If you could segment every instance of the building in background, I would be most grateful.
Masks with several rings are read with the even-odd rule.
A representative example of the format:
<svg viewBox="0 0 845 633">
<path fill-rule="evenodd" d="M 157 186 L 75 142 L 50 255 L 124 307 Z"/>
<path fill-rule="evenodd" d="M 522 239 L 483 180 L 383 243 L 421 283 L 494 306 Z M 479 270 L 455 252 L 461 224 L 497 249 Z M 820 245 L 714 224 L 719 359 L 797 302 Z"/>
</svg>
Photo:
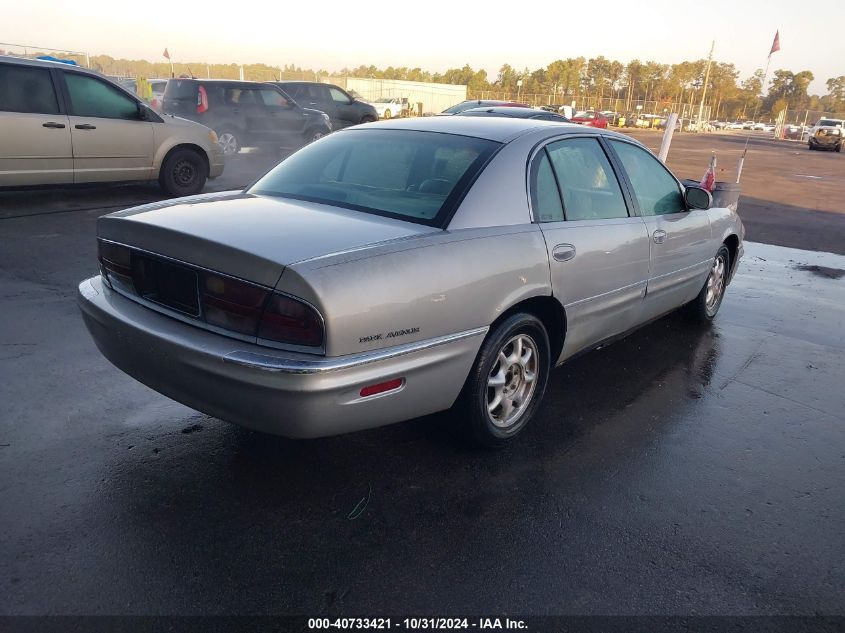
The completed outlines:
<svg viewBox="0 0 845 633">
<path fill-rule="evenodd" d="M 373 102 L 380 98 L 395 97 L 407 100 L 412 110 L 417 113 L 418 103 L 422 103 L 422 113 L 425 115 L 438 113 L 453 105 L 467 99 L 467 85 L 458 85 L 369 78 L 360 78 L 336 76 L 323 78 L 323 82 L 335 84 L 349 92 L 354 91 L 359 96 L 365 100 Z"/>
</svg>

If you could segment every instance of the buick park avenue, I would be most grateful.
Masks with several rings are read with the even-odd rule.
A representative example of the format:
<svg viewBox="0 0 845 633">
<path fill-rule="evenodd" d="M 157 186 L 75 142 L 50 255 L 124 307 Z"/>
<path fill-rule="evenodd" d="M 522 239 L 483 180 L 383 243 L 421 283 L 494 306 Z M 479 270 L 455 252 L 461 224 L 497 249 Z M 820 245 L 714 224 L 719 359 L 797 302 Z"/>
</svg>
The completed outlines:
<svg viewBox="0 0 845 633">
<path fill-rule="evenodd" d="M 153 389 L 202 412 L 253 429 L 294 438 L 313 438 L 379 426 L 452 408 L 479 444 L 500 446 L 518 436 L 539 409 L 551 368 L 681 307 L 703 325 L 714 319 L 742 254 L 743 227 L 735 211 L 714 207 L 706 189 L 684 186 L 648 149 L 626 136 L 603 129 L 527 119 L 488 117 L 434 117 L 368 124 L 334 133 L 295 152 L 245 191 L 203 195 L 147 205 L 107 215 L 97 222 L 100 274 L 79 284 L 78 297 L 84 320 L 101 352 L 117 367 Z"/>
</svg>

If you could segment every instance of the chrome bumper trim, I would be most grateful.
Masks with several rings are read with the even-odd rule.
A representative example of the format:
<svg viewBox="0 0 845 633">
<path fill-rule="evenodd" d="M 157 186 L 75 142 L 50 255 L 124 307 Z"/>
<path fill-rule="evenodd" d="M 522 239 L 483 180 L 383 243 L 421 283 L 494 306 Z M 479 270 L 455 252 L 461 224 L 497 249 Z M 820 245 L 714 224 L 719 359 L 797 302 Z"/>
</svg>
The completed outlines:
<svg viewBox="0 0 845 633">
<path fill-rule="evenodd" d="M 341 357 L 314 359 L 294 359 L 282 358 L 245 351 L 235 351 L 223 356 L 223 361 L 266 371 L 293 374 L 315 374 L 346 369 L 414 353 L 468 338 L 486 334 L 490 327 L 483 327 L 412 343 Z"/>
</svg>

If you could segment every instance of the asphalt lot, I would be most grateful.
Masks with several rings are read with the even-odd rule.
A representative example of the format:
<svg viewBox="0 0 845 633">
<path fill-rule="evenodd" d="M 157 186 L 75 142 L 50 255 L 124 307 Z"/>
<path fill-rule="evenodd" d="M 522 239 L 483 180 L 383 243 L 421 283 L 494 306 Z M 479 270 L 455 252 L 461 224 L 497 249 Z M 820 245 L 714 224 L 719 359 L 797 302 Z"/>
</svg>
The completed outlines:
<svg viewBox="0 0 845 633">
<path fill-rule="evenodd" d="M 735 182 L 738 162 L 748 140 L 747 154 L 741 177 L 742 193 L 739 211 L 747 230 L 747 240 L 813 250 L 845 254 L 845 194 L 845 156 L 839 153 L 809 150 L 806 143 L 772 140 L 763 133 L 731 131 L 706 134 L 675 134 L 666 164 L 681 178 L 700 179 L 707 170 L 712 152 L 717 156 L 717 181 Z M 662 131 L 631 131 L 625 131 L 657 152 L 662 139 Z"/>
<path fill-rule="evenodd" d="M 610 346 L 577 359 L 552 374 L 541 413 L 522 442 L 502 452 L 476 452 L 463 443 L 448 412 L 363 433 L 299 443 L 245 431 L 171 402 L 113 368 L 94 348 L 75 306 L 76 283 L 96 272 L 94 222 L 100 214 L 160 195 L 154 187 L 126 186 L 95 190 L 54 190 L 0 194 L 0 573 L 0 614 L 508 614 L 845 615 L 845 503 L 845 394 L 845 256 L 751 243 L 714 326 L 702 331 L 671 315 Z M 760 166 L 792 160 L 761 148 L 745 165 L 750 192 L 787 219 L 774 235 L 821 239 L 826 234 L 797 202 L 814 199 L 836 230 L 843 231 L 842 203 L 816 191 L 845 167 L 841 154 L 810 154 L 801 171 L 831 170 L 821 181 L 772 175 L 800 189 L 783 195 L 758 184 Z M 680 137 L 669 160 L 684 178 L 703 172 L 709 156 L 693 137 Z M 268 159 L 242 155 L 212 187 L 217 191 L 247 184 Z M 807 236 L 793 236 L 806 223 Z"/>
</svg>

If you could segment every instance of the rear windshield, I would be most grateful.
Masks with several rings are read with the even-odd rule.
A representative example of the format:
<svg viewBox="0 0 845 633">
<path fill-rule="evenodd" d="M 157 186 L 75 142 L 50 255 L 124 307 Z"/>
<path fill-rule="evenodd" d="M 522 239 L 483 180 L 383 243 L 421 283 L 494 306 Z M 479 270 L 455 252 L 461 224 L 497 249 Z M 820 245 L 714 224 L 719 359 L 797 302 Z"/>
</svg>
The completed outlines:
<svg viewBox="0 0 845 633">
<path fill-rule="evenodd" d="M 450 107 L 443 111 L 443 113 L 454 114 L 462 112 L 465 110 L 477 107 L 481 104 L 475 101 L 467 101 L 455 105 Z"/>
<path fill-rule="evenodd" d="M 186 80 L 172 79 L 167 82 L 165 90 L 165 97 L 174 100 L 195 100 L 197 93 L 197 83 L 192 80 Z"/>
<path fill-rule="evenodd" d="M 332 135 L 293 154 L 256 183 L 249 191 L 256 194 L 278 196 L 334 205 L 433 226 L 443 226 L 471 183 L 501 144 L 492 141 L 449 134 L 403 130 L 351 130 Z"/>
<path fill-rule="evenodd" d="M 843 120 L 835 120 L 823 119 L 818 122 L 817 126 L 821 127 L 822 126 L 830 126 L 834 127 L 843 125 Z"/>
</svg>

